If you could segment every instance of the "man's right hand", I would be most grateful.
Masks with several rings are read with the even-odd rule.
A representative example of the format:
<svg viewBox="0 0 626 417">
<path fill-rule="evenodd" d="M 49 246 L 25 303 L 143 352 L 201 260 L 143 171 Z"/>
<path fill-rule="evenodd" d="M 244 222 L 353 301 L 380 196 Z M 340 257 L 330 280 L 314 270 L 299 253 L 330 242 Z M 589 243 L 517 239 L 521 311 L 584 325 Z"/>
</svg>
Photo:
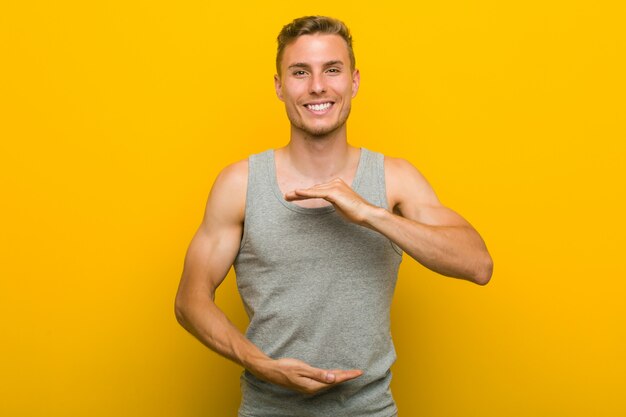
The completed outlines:
<svg viewBox="0 0 626 417">
<path fill-rule="evenodd" d="M 255 370 L 254 374 L 262 379 L 270 382 L 302 393 L 313 394 L 344 382 L 358 377 L 362 375 L 363 371 L 355 369 L 351 370 L 332 369 L 328 370 L 313 367 L 306 363 L 300 360 L 291 358 L 283 358 L 275 360 L 270 360 Z"/>
</svg>

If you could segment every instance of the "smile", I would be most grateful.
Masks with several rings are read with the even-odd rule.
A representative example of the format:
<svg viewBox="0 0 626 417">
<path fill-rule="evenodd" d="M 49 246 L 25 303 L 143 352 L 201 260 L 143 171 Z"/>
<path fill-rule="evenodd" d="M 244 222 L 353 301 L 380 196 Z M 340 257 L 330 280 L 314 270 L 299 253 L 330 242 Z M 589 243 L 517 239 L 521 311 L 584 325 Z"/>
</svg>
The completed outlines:
<svg viewBox="0 0 626 417">
<path fill-rule="evenodd" d="M 311 111 L 318 114 L 322 114 L 324 113 L 332 107 L 334 103 L 332 102 L 323 102 L 325 103 L 307 104 L 303 107 L 305 107 Z"/>
</svg>

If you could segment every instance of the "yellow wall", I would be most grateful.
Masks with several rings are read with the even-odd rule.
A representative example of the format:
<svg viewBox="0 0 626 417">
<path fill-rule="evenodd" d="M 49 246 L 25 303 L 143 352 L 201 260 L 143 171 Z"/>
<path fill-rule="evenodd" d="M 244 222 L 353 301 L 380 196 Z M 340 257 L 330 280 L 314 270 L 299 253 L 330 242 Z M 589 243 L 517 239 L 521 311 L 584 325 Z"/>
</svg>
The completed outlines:
<svg viewBox="0 0 626 417">
<path fill-rule="evenodd" d="M 328 14 L 345 20 L 352 29 L 362 81 L 349 124 L 349 139 L 354 144 L 411 160 L 431 182 L 443 202 L 463 214 L 483 235 L 495 260 L 495 276 L 486 288 L 436 275 L 405 256 L 392 312 L 394 338 L 399 356 L 392 386 L 402 417 L 535 416 L 626 416 L 626 322 L 624 165 L 626 161 L 624 2 L 520 1 L 383 2 L 373 7 L 357 1 L 309 3 L 118 1 L 3 2 L 0 11 L 0 167 L 2 181 L 0 285 L 0 416 L 234 416 L 239 400 L 239 368 L 206 349 L 175 322 L 173 304 L 185 251 L 200 221 L 210 186 L 224 164 L 287 142 L 288 126 L 283 107 L 273 93 L 275 38 L 282 25 L 305 14 Z M 231 274 L 217 294 L 219 304 L 243 330 L 245 318 Z"/>
</svg>

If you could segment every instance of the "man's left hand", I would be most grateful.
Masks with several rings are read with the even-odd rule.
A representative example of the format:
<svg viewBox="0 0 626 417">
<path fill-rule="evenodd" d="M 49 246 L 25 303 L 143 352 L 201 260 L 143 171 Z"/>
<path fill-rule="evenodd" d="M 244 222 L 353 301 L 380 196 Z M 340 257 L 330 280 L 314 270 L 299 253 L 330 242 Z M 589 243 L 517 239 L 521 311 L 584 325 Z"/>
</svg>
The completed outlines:
<svg viewBox="0 0 626 417">
<path fill-rule="evenodd" d="M 303 200 L 315 198 L 322 198 L 333 204 L 336 210 L 348 220 L 354 223 L 365 226 L 366 220 L 373 212 L 379 208 L 370 204 L 357 193 L 341 179 L 337 178 L 326 183 L 320 184 L 304 189 L 297 189 L 285 194 L 285 200 L 290 201 Z"/>
</svg>

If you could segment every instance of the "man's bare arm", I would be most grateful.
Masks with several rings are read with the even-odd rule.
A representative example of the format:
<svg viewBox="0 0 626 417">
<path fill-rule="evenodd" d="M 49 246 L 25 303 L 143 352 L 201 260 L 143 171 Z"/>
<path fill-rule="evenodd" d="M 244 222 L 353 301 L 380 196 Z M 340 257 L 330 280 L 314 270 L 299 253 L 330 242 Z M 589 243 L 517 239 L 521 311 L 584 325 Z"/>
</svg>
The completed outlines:
<svg viewBox="0 0 626 417">
<path fill-rule="evenodd" d="M 407 161 L 397 158 L 386 158 L 385 163 L 386 182 L 390 204 L 395 215 L 381 209 L 369 219 L 370 227 L 383 230 L 385 235 L 395 242 L 412 257 L 430 269 L 444 275 L 468 280 L 481 285 L 488 284 L 493 270 L 493 261 L 482 238 L 469 222 L 453 210 L 442 205 L 431 186 L 419 171 Z"/>
<path fill-rule="evenodd" d="M 178 322 L 208 348 L 244 367 L 256 376 L 267 381 L 306 393 L 313 393 L 361 375 L 359 370 L 327 370 L 315 368 L 297 359 L 289 358 L 274 360 L 264 353 L 241 333 L 215 304 L 215 291 L 223 281 L 234 261 L 240 246 L 244 220 L 247 179 L 247 161 L 242 161 L 227 167 L 217 178 L 208 199 L 203 221 L 193 238 L 187 252 L 182 275 L 175 301 L 175 312 Z"/>
<path fill-rule="evenodd" d="M 243 162 L 232 165 L 221 172 L 215 182 L 208 199 L 203 219 L 190 244 L 185 258 L 184 267 L 175 302 L 175 314 L 180 324 L 206 346 L 220 354 L 247 368 L 256 360 L 266 359 L 265 355 L 255 346 L 245 338 L 214 303 L 215 292 L 226 276 L 237 254 L 241 239 L 245 202 L 245 178 L 241 171 L 248 172 Z"/>
<path fill-rule="evenodd" d="M 431 270 L 447 276 L 465 279 L 481 285 L 488 283 L 492 275 L 493 263 L 484 242 L 476 230 L 457 213 L 441 204 L 425 178 L 409 163 L 400 159 L 385 158 L 385 169 L 387 192 L 393 212 L 371 205 L 356 193 L 340 179 L 306 189 L 298 189 L 286 194 L 285 198 L 292 201 L 309 198 L 324 198 L 335 205 L 336 209 L 350 221 L 375 230 L 389 238 L 413 258 Z"/>
</svg>

